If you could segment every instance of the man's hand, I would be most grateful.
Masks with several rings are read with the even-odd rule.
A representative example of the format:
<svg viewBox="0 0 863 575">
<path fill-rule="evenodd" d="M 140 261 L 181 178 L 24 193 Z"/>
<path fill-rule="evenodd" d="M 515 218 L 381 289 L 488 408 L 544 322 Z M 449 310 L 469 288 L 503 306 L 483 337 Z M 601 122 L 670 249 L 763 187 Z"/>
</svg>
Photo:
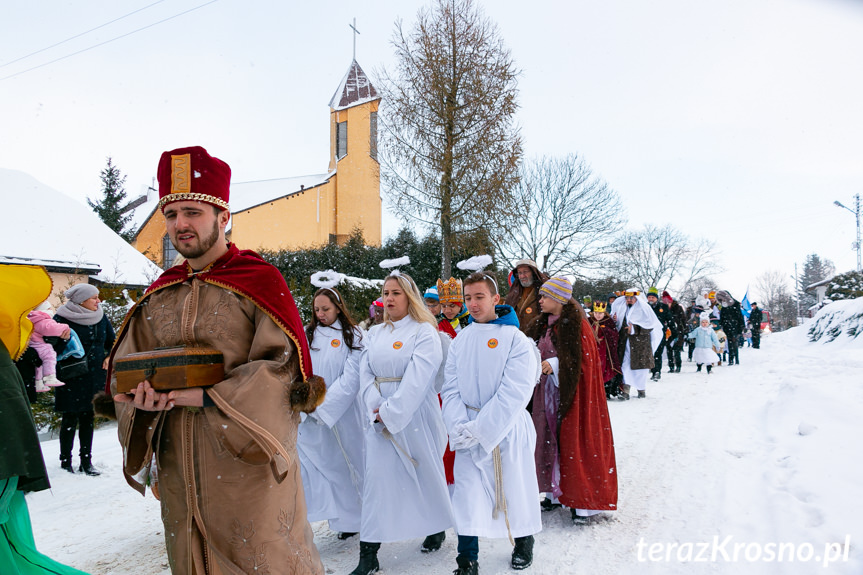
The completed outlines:
<svg viewBox="0 0 863 575">
<path fill-rule="evenodd" d="M 121 403 L 131 403 L 135 408 L 147 411 L 162 411 L 172 408 L 173 404 L 169 405 L 168 396 L 170 394 L 157 392 L 153 389 L 149 382 L 145 380 L 139 383 L 135 391 L 127 394 L 118 394 L 113 397 L 114 401 Z"/>
<path fill-rule="evenodd" d="M 170 391 L 168 394 L 168 409 L 172 408 L 175 405 L 180 406 L 199 407 L 203 407 L 203 398 L 204 390 L 198 386 L 194 388 L 190 388 Z"/>
<path fill-rule="evenodd" d="M 553 374 L 553 370 L 551 366 L 548 361 L 542 361 L 541 367 L 542 369 L 542 373 L 548 375 Z"/>
<path fill-rule="evenodd" d="M 65 340 L 69 340 L 71 336 L 71 332 L 70 328 L 67 327 L 60 335 L 61 338 Z"/>
</svg>

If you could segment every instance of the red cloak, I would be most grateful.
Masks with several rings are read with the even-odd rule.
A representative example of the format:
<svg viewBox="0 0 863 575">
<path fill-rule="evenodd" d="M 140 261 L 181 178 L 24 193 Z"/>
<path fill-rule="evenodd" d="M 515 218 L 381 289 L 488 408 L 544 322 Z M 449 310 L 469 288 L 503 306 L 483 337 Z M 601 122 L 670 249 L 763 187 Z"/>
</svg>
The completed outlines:
<svg viewBox="0 0 863 575">
<path fill-rule="evenodd" d="M 614 444 L 604 387 L 602 368 L 596 341 L 588 321 L 583 318 L 581 327 L 582 347 L 581 371 L 572 405 L 561 423 L 559 437 L 562 494 L 559 498 L 560 502 L 570 508 L 613 511 L 617 509 L 618 486 Z"/>
<path fill-rule="evenodd" d="M 129 311 L 117 334 L 111 357 L 105 391 L 110 398 L 110 368 L 113 364 L 114 353 L 125 334 L 128 322 L 139 305 L 155 292 L 167 287 L 181 283 L 195 276 L 202 281 L 227 289 L 251 301 L 274 321 L 295 344 L 300 353 L 300 369 L 304 381 L 309 380 L 313 374 L 309 350 L 301 319 L 292 295 L 283 277 L 274 266 L 266 262 L 252 250 L 239 250 L 233 243 L 229 243 L 227 252 L 200 272 L 194 272 L 188 262 L 173 267 L 165 271 L 146 291 L 144 295 Z"/>
</svg>

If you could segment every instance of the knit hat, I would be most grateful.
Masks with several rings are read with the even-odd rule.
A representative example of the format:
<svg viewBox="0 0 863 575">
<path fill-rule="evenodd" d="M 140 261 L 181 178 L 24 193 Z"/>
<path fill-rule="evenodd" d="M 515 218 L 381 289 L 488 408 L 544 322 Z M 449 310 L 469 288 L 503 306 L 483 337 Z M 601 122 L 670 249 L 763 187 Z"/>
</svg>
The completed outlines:
<svg viewBox="0 0 863 575">
<path fill-rule="evenodd" d="M 428 299 L 436 301 L 440 300 L 437 288 L 436 286 L 431 286 L 433 287 L 428 288 L 423 295 L 423 299 Z"/>
<path fill-rule="evenodd" d="M 80 304 L 85 301 L 99 294 L 99 290 L 95 286 L 81 283 L 74 286 L 65 292 L 65 297 L 69 300 L 76 304 Z"/>
<path fill-rule="evenodd" d="M 699 322 L 703 321 L 707 321 L 710 322 L 710 316 L 709 312 L 704 311 L 706 312 L 701 312 L 699 315 Z"/>
<path fill-rule="evenodd" d="M 209 155 L 205 149 L 199 146 L 195 146 L 164 152 L 161 156 L 157 171 L 160 199 L 159 206 L 162 212 L 168 203 L 179 201 L 199 201 L 213 205 L 223 210 L 229 210 L 229 199 L 231 172 L 230 168 L 225 162 Z"/>
<path fill-rule="evenodd" d="M 655 298 L 659 299 L 659 294 L 658 289 L 654 286 L 652 286 L 648 288 L 646 295 L 647 297 L 652 296 L 657 297 Z"/>
<path fill-rule="evenodd" d="M 545 281 L 539 291 L 541 295 L 549 298 L 562 304 L 568 303 L 572 295 L 572 285 L 567 279 L 559 277 L 555 277 Z"/>
</svg>

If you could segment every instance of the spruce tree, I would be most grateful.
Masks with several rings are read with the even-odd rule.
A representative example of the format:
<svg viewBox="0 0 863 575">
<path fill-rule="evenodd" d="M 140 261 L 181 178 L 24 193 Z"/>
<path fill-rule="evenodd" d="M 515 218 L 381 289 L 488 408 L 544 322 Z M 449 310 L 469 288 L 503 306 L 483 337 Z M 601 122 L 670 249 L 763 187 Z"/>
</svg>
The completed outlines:
<svg viewBox="0 0 863 575">
<path fill-rule="evenodd" d="M 88 196 L 87 203 L 105 224 L 129 243 L 133 239 L 132 230 L 123 230 L 130 221 L 133 215 L 123 215 L 122 209 L 126 204 L 126 194 L 124 186 L 126 178 L 112 162 L 110 155 L 107 159 L 107 167 L 99 174 L 102 182 L 102 197 L 100 201 L 93 202 Z"/>
</svg>

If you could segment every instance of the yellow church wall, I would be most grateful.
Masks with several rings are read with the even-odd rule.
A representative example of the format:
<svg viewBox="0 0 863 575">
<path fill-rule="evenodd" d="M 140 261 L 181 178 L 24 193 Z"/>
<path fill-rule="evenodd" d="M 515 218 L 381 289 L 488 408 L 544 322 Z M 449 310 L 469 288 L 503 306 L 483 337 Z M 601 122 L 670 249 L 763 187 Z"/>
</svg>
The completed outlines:
<svg viewBox="0 0 863 575">
<path fill-rule="evenodd" d="M 241 249 L 266 250 L 294 249 L 324 245 L 328 242 L 331 231 L 332 200 L 334 183 L 332 178 L 329 182 L 249 209 L 232 215 L 232 241 Z"/>
<path fill-rule="evenodd" d="M 347 121 L 347 155 L 337 161 L 336 167 L 335 232 L 338 242 L 344 242 L 356 227 L 362 229 L 365 241 L 370 245 L 381 245 L 381 225 L 380 170 L 378 162 L 370 156 L 370 113 L 378 110 L 379 100 L 371 102 L 332 112 L 331 133 L 331 149 L 335 151 L 335 127 L 337 123 Z"/>
<path fill-rule="evenodd" d="M 163 239 L 167 232 L 165 219 L 160 210 L 156 209 L 141 229 L 132 243 L 132 246 L 142 253 L 159 266 L 163 268 Z"/>
</svg>

